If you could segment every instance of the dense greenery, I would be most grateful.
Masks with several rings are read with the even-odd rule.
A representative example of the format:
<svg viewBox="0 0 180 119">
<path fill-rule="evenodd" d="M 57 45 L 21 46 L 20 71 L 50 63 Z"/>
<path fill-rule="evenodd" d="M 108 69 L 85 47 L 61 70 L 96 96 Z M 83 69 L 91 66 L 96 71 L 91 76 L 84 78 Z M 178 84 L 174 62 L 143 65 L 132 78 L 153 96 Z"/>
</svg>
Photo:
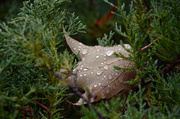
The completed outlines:
<svg viewBox="0 0 180 119">
<path fill-rule="evenodd" d="M 68 118 L 85 118 L 83 119 L 106 118 L 116 119 L 123 118 L 131 118 L 136 119 L 148 118 L 152 119 L 157 118 L 180 118 L 180 77 L 179 73 L 180 53 L 180 0 L 134 0 L 130 2 L 123 0 L 118 0 L 116 5 L 106 0 L 102 1 L 86 0 L 83 1 L 79 0 L 75 1 L 65 0 L 35 0 L 33 1 L 27 1 L 23 2 L 23 6 L 18 14 L 9 12 L 1 17 L 0 32 L 0 118 L 4 119 L 15 118 Z M 134 55 L 127 59 L 133 61 L 137 64 L 133 69 L 137 72 L 136 78 L 129 82 L 134 87 L 129 94 L 121 96 L 118 95 L 110 99 L 98 101 L 92 105 L 84 105 L 77 107 L 70 104 L 69 101 L 76 102 L 78 97 L 65 83 L 57 78 L 50 69 L 54 69 L 58 72 L 62 72 L 62 77 L 65 79 L 70 71 L 76 66 L 78 57 L 75 57 L 67 47 L 62 29 L 63 24 L 67 30 L 68 34 L 79 39 L 87 39 L 81 42 L 88 44 L 98 44 L 102 46 L 111 46 L 120 43 L 129 43 L 133 50 L 126 50 Z M 98 20 L 104 16 L 113 6 L 118 11 L 114 11 L 115 16 L 105 22 L 101 25 L 97 26 Z M 123 56 L 117 53 L 118 58 Z M 121 69 L 121 67 L 115 66 L 116 69 Z M 10 20 L 10 14 L 14 18 Z M 97 37 L 103 37 L 98 39 L 94 41 Z M 79 34 L 85 32 L 86 30 L 86 34 Z"/>
</svg>

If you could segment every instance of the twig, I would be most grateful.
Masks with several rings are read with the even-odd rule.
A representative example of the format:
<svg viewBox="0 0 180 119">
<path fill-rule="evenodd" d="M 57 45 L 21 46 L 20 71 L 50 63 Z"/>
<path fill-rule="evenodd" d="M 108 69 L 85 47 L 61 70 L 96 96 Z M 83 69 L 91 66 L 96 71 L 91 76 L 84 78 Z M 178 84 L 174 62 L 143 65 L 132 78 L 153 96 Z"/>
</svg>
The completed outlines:
<svg viewBox="0 0 180 119">
<path fill-rule="evenodd" d="M 89 100 L 88 100 L 82 95 L 78 89 L 77 82 L 77 73 L 76 73 L 72 75 L 75 75 L 74 79 L 75 87 L 76 88 L 72 87 L 71 87 L 75 93 L 79 95 L 85 102 L 91 106 L 96 113 L 98 115 L 99 119 L 104 119 L 104 116 L 91 104 Z"/>
<path fill-rule="evenodd" d="M 152 45 L 153 43 L 151 41 L 151 43 L 144 47 L 139 50 L 142 51 Z M 153 41 L 156 42 L 158 40 L 156 39 Z"/>
<path fill-rule="evenodd" d="M 169 64 L 165 65 L 167 66 L 163 68 L 159 73 L 160 75 L 164 74 L 168 74 L 166 73 L 168 72 L 172 69 L 179 64 L 180 64 L 180 57 L 177 58 L 177 59 Z M 151 81 L 149 81 L 145 83 L 142 85 L 142 83 L 140 84 L 144 87 L 147 87 L 147 85 L 149 85 L 152 81 L 153 83 L 152 79 Z M 156 76 L 156 74 L 152 74 L 146 79 L 155 78 Z M 151 95 L 151 93 L 148 87 L 149 96 L 150 98 Z"/>
<path fill-rule="evenodd" d="M 139 52 L 143 51 L 144 50 L 153 44 L 152 42 L 146 46 L 142 48 L 141 48 Z M 161 37 L 159 37 L 155 39 L 154 42 L 155 42 Z M 138 52 L 134 53 L 137 54 L 137 53 Z M 161 34 L 160 36 L 162 36 Z"/>
<path fill-rule="evenodd" d="M 177 65 L 180 64 L 180 57 L 177 58 L 177 59 L 169 64 L 165 65 L 167 66 L 165 67 L 159 72 L 160 74 L 161 76 L 161 74 L 165 74 L 172 69 Z M 151 76 L 153 79 L 156 75 L 157 74 L 152 74 Z"/>
<path fill-rule="evenodd" d="M 122 108 L 121 109 L 121 110 L 123 113 L 124 116 L 126 110 L 125 107 L 127 104 L 126 102 L 128 97 L 126 97 L 125 103 L 124 101 Z"/>
<path fill-rule="evenodd" d="M 42 104 L 39 102 L 35 100 L 33 100 L 33 102 L 39 105 L 45 109 L 48 113 L 48 119 L 50 119 L 50 116 L 51 114 L 47 107 Z"/>
<path fill-rule="evenodd" d="M 137 104 L 137 102 L 134 102 L 134 103 L 130 105 L 133 106 Z"/>
<path fill-rule="evenodd" d="M 24 119 L 25 118 L 28 116 L 29 117 L 33 117 L 33 112 L 31 107 L 27 106 L 26 107 L 25 109 L 21 111 L 24 115 Z M 30 112 L 30 114 L 27 113 Z"/>
<path fill-rule="evenodd" d="M 160 74 L 163 74 L 167 72 L 173 68 L 177 65 L 180 64 L 180 55 L 177 59 L 169 64 L 160 71 Z"/>
<path fill-rule="evenodd" d="M 150 97 L 151 97 L 151 93 L 149 85 L 147 87 L 149 95 L 147 96 Z"/>
<path fill-rule="evenodd" d="M 60 79 L 61 80 L 63 80 L 62 75 L 61 77 L 60 73 L 56 72 L 55 69 L 50 69 L 50 71 L 52 71 L 54 75 Z"/>
<path fill-rule="evenodd" d="M 74 79 L 75 87 L 74 87 L 69 84 L 68 83 L 69 88 L 70 88 L 81 98 L 89 105 L 91 106 L 96 113 L 98 115 L 99 119 L 104 119 L 105 117 L 91 104 L 90 101 L 85 98 L 78 89 L 77 82 L 77 73 L 73 74 L 72 72 L 72 75 L 74 75 Z M 55 69 L 54 69 L 52 70 L 51 70 L 56 77 L 60 79 L 58 80 L 63 80 L 64 81 L 62 77 L 59 73 L 55 71 Z"/>
<path fill-rule="evenodd" d="M 145 99 L 149 107 L 150 107 L 151 104 L 150 103 L 147 97 L 145 98 L 147 99 Z"/>
</svg>

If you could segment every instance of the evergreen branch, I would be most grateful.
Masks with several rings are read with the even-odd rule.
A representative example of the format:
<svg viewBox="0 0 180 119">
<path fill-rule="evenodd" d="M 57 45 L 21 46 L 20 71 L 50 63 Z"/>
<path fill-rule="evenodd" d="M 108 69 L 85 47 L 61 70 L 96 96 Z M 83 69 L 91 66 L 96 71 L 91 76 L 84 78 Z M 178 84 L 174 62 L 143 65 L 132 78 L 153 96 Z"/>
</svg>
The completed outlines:
<svg viewBox="0 0 180 119">
<path fill-rule="evenodd" d="M 87 107 L 82 106 L 80 114 L 85 118 L 99 117 L 100 118 L 146 118 L 150 119 L 157 118 L 178 118 L 180 113 L 179 103 L 180 104 L 179 84 L 180 44 L 179 40 L 180 36 L 179 18 L 180 4 L 180 0 L 164 0 L 160 1 L 154 0 L 134 0 L 130 2 L 121 0 L 115 1 L 118 5 L 112 3 L 108 0 L 104 0 L 104 3 L 109 4 L 112 9 L 106 15 L 103 11 L 109 9 L 103 2 L 95 2 L 95 0 L 88 0 L 90 3 L 79 0 L 71 2 L 74 4 L 67 4 L 67 0 L 37 0 L 24 2 L 24 6 L 18 16 L 13 15 L 14 19 L 10 20 L 11 14 L 7 13 L 16 9 L 20 9 L 15 6 L 10 6 L 8 10 L 6 6 L 12 3 L 4 0 L 0 5 L 0 9 L 5 9 L 5 14 L 4 20 L 7 19 L 6 23 L 0 23 L 0 82 L 0 118 L 70 118 L 72 111 L 74 118 L 78 118 L 79 114 L 70 107 L 64 108 L 66 105 L 61 103 L 67 99 L 63 98 L 65 88 L 59 80 L 67 81 L 63 78 L 73 74 L 75 87 L 67 84 L 67 86 L 89 106 Z M 103 25 L 113 17 L 113 19 L 108 26 L 115 27 L 115 31 L 122 37 L 117 37 L 116 33 L 113 38 L 115 42 L 121 40 L 131 45 L 132 51 L 127 49 L 122 45 L 125 50 L 135 55 L 128 58 L 120 54 L 115 53 L 116 56 L 135 62 L 137 74 L 135 79 L 126 83 L 133 84 L 136 89 L 133 88 L 133 95 L 129 95 L 124 103 L 121 97 L 112 97 L 108 102 L 102 101 L 97 105 L 91 104 L 91 99 L 96 97 L 91 94 L 84 96 L 77 87 L 77 74 L 70 72 L 75 63 L 74 56 L 69 54 L 68 51 L 63 52 L 65 47 L 63 47 L 63 40 L 62 24 L 67 24 L 68 28 L 67 33 L 74 36 L 77 32 L 81 32 L 84 28 L 77 16 L 78 15 L 82 22 L 87 25 L 88 31 L 94 26 L 94 21 Z M 107 33 L 109 29 L 105 27 L 101 27 L 90 36 L 83 36 L 84 39 L 92 39 L 87 41 L 89 42 L 96 37 L 101 37 L 102 33 Z M 108 36 L 104 35 L 100 40 L 99 45 L 106 46 L 110 46 L 114 44 L 110 32 Z M 99 14 L 105 17 L 97 21 Z M 127 68 L 114 67 L 118 69 L 131 70 Z M 41 113 L 38 107 L 43 110 Z M 48 71 L 46 69 L 54 67 Z M 112 26 L 116 20 L 115 26 Z M 43 99 L 47 101 L 38 101 Z M 23 0 L 16 1 L 18 3 Z M 7 5 L 2 4 L 7 2 Z M 60 112 L 61 109 L 64 113 Z M 38 99 L 37 101 L 33 99 Z"/>
<path fill-rule="evenodd" d="M 168 73 L 166 72 L 172 71 L 173 68 L 179 64 L 180 64 L 180 55 L 177 59 L 169 64 L 165 65 L 167 66 L 163 68 L 159 73 L 159 75 L 166 74 Z M 143 86 L 147 86 L 148 84 L 152 82 L 153 81 L 149 81 L 145 83 L 143 80 L 142 84 Z M 156 73 L 152 74 L 146 79 L 152 78 L 155 78 L 156 77 Z"/>
</svg>

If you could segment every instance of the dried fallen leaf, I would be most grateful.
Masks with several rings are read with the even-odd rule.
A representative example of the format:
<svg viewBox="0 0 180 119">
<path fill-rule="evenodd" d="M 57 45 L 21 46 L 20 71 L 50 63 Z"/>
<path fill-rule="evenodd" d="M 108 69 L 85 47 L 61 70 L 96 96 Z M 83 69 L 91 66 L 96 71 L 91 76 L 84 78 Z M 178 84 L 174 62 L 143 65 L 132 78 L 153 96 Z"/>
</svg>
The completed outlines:
<svg viewBox="0 0 180 119">
<path fill-rule="evenodd" d="M 126 57 L 127 57 L 131 54 L 128 52 L 120 45 L 109 47 L 93 46 L 93 47 L 85 45 L 72 38 L 67 34 L 65 34 L 66 41 L 69 46 L 74 54 L 76 55 L 78 54 L 81 60 L 81 61 L 78 62 L 78 66 L 72 71 L 77 74 L 77 86 L 82 89 L 86 91 L 83 95 L 87 100 L 88 94 L 87 87 L 93 96 L 91 97 L 90 102 L 93 102 L 98 99 L 105 98 L 110 98 L 115 95 L 122 90 L 128 90 L 132 87 L 128 84 L 123 81 L 128 81 L 135 77 L 136 73 L 132 70 L 116 70 L 115 71 L 114 66 L 118 66 L 123 68 L 128 67 L 134 67 L 136 63 L 124 59 L 115 57 L 114 53 L 119 52 Z M 74 81 L 74 75 L 71 75 L 66 79 L 67 83 L 71 85 L 71 86 L 75 86 Z M 83 101 L 81 98 L 75 105 L 81 105 Z M 130 45 L 128 44 L 124 44 L 127 49 L 131 49 Z M 66 32 L 63 27 L 64 34 Z"/>
</svg>

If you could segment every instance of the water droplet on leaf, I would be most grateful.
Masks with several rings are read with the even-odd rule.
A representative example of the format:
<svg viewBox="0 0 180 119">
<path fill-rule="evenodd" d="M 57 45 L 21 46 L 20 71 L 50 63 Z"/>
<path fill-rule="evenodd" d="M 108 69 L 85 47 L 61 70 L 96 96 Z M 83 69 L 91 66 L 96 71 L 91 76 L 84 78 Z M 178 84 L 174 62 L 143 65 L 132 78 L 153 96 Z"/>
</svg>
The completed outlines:
<svg viewBox="0 0 180 119">
<path fill-rule="evenodd" d="M 87 54 L 88 50 L 87 52 L 87 49 L 83 49 L 82 52 L 82 54 L 85 54 L 83 55 Z"/>
<path fill-rule="evenodd" d="M 108 50 L 106 53 L 107 56 L 111 56 L 114 52 L 113 50 Z"/>
<path fill-rule="evenodd" d="M 99 70 L 98 72 L 97 70 L 97 75 L 101 75 L 103 71 L 104 70 Z"/>
<path fill-rule="evenodd" d="M 105 65 L 104 68 L 106 70 L 108 70 L 108 65 Z"/>
<path fill-rule="evenodd" d="M 96 57 L 97 58 L 99 58 L 98 54 Z"/>
</svg>

